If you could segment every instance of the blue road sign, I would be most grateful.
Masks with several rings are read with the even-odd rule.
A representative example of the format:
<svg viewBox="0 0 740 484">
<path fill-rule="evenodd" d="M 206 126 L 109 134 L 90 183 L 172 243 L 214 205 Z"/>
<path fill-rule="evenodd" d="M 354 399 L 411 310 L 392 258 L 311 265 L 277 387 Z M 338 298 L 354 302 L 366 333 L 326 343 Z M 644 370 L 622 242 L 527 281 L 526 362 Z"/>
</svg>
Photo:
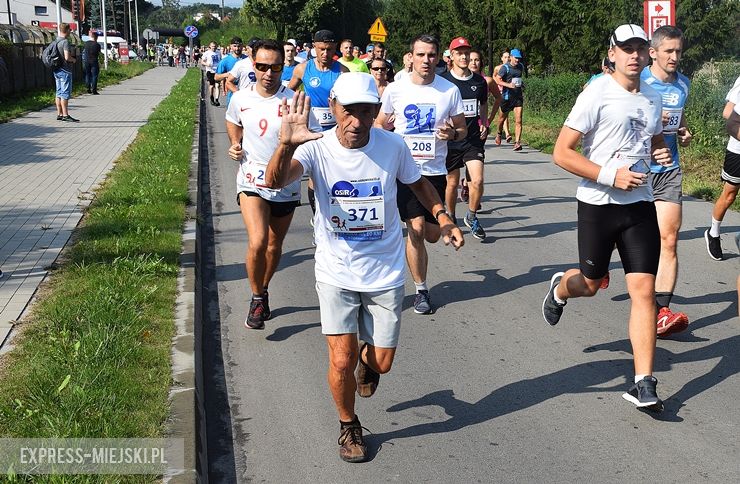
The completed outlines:
<svg viewBox="0 0 740 484">
<path fill-rule="evenodd" d="M 194 26 L 190 25 L 184 28 L 184 34 L 189 38 L 194 38 L 198 36 L 198 29 Z"/>
</svg>

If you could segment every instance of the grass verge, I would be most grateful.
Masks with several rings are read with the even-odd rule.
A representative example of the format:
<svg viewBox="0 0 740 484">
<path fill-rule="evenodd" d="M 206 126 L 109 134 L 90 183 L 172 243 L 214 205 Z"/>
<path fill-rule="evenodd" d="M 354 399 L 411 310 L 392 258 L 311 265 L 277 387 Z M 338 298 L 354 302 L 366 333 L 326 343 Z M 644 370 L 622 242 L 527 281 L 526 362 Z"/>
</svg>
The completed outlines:
<svg viewBox="0 0 740 484">
<path fill-rule="evenodd" d="M 171 382 L 170 347 L 174 331 L 173 314 L 190 163 L 192 140 L 201 71 L 192 68 L 155 110 L 128 150 L 122 155 L 91 206 L 59 270 L 52 276 L 47 295 L 38 302 L 29 320 L 22 327 L 15 350 L 4 356 L 0 403 L 0 435 L 4 437 L 161 437 L 168 410 L 168 393 Z M 99 480 L 89 476 L 66 476 L 64 481 L 83 482 Z M 129 479 L 134 482 L 146 482 L 152 479 L 140 476 Z M 99 481 L 130 480 L 100 476 Z"/>
<path fill-rule="evenodd" d="M 694 142 L 687 148 L 679 147 L 681 165 L 683 172 L 683 188 L 684 194 L 709 201 L 715 201 L 721 193 L 723 184 L 720 177 L 725 152 L 726 140 L 724 133 L 720 132 L 709 142 Z M 529 113 L 525 111 L 523 140 L 530 146 L 547 153 L 552 154 L 555 142 L 568 112 L 537 112 Z M 731 209 L 740 211 L 740 200 L 736 200 Z"/>
<path fill-rule="evenodd" d="M 35 111 L 55 104 L 55 88 L 43 88 L 27 92 L 21 95 L 0 99 L 0 124 L 16 118 L 28 112 Z M 118 83 L 126 79 L 140 75 L 156 65 L 148 62 L 133 62 L 126 65 L 110 62 L 108 71 L 101 68 L 98 83 L 99 88 Z M 84 82 L 74 82 L 73 87 L 73 97 L 86 92 Z"/>
</svg>

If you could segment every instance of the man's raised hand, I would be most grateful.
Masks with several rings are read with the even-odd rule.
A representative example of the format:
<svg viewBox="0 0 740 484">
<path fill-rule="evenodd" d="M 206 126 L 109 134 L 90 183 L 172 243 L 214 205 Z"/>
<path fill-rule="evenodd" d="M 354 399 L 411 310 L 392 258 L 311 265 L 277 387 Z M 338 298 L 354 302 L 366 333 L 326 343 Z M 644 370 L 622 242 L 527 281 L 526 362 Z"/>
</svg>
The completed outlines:
<svg viewBox="0 0 740 484">
<path fill-rule="evenodd" d="M 282 120 L 280 134 L 280 142 L 286 145 L 297 146 L 309 141 L 321 138 L 323 134 L 311 132 L 308 125 L 309 115 L 311 111 L 310 106 L 310 98 L 303 92 L 296 92 L 293 97 L 291 105 L 288 104 L 287 99 L 283 99 L 281 105 L 281 114 Z"/>
</svg>

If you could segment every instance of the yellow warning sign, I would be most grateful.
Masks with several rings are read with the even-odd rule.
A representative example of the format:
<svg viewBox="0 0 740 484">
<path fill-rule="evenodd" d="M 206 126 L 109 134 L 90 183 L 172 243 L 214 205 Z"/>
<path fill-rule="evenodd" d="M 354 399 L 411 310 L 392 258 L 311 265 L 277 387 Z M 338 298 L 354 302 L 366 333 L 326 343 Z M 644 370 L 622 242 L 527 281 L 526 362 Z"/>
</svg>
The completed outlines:
<svg viewBox="0 0 740 484">
<path fill-rule="evenodd" d="M 382 22 L 379 16 L 373 23 L 367 33 L 372 36 L 380 36 L 385 37 L 388 35 L 386 30 Z"/>
</svg>

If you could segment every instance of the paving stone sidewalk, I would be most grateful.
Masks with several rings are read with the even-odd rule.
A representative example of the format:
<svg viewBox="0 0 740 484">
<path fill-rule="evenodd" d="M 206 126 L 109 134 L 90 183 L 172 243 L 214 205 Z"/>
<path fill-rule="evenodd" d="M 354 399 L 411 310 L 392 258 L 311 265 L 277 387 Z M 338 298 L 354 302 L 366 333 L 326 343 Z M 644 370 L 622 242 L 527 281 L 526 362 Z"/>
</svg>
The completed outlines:
<svg viewBox="0 0 740 484">
<path fill-rule="evenodd" d="M 6 342 L 14 321 L 19 320 L 28 308 L 49 267 L 56 260 L 82 216 L 84 208 L 90 203 L 95 189 L 105 178 L 116 160 L 135 138 L 139 128 L 145 124 L 152 111 L 169 93 L 171 89 L 185 73 L 184 69 L 157 67 L 137 77 L 103 89 L 99 96 L 85 95 L 70 100 L 70 115 L 81 120 L 78 124 L 57 121 L 54 106 L 0 125 L 0 269 L 4 272 L 0 282 L 0 347 Z"/>
</svg>

